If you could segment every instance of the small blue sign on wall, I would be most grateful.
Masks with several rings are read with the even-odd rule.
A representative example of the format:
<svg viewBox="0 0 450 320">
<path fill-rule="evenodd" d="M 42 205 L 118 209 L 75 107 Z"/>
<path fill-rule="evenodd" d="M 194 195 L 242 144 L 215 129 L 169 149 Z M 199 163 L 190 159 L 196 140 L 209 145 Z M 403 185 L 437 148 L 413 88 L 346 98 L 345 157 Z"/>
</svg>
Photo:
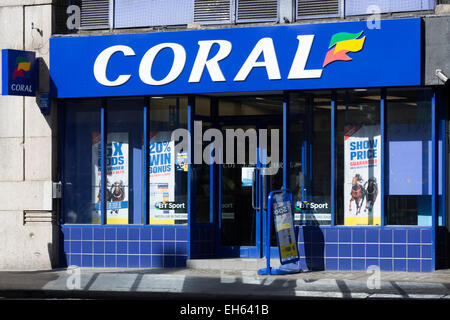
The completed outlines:
<svg viewBox="0 0 450 320">
<path fill-rule="evenodd" d="M 4 95 L 27 96 L 36 96 L 38 79 L 37 62 L 34 52 L 8 49 L 1 49 L 1 94 Z"/>
</svg>

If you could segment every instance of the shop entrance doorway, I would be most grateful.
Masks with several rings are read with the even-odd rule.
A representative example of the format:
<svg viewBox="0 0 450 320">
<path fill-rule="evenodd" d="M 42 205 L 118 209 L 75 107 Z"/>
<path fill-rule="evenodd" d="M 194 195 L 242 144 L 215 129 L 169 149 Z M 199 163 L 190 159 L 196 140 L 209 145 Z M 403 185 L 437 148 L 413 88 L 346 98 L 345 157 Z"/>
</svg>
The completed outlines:
<svg viewBox="0 0 450 320">
<path fill-rule="evenodd" d="M 218 129 L 223 136 L 222 164 L 213 164 L 214 168 L 207 169 L 203 165 L 203 172 L 209 172 L 211 184 L 211 201 L 215 201 L 215 205 L 210 206 L 212 213 L 211 219 L 215 226 L 216 257 L 225 257 L 259 258 L 265 256 L 264 247 L 266 233 L 267 201 L 268 193 L 283 188 L 283 180 L 285 161 L 283 153 L 283 138 L 286 133 L 283 127 L 283 96 L 226 97 L 214 98 L 211 104 L 211 114 L 203 124 L 203 132 L 210 128 Z M 275 258 L 278 254 L 275 231 L 272 225 L 271 240 L 271 256 Z M 297 136 L 296 140 L 301 141 L 302 137 Z M 195 110 L 202 110 L 198 105 Z"/>
</svg>

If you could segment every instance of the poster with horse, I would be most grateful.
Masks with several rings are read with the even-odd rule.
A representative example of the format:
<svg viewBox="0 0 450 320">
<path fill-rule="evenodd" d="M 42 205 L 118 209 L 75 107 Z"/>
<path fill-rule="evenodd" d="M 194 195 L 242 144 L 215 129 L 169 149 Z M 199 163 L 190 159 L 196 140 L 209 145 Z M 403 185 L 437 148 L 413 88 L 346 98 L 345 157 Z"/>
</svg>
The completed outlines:
<svg viewBox="0 0 450 320">
<path fill-rule="evenodd" d="M 381 138 L 379 125 L 362 125 L 358 126 L 346 126 L 344 132 L 344 225 L 380 225 L 381 221 L 381 213 L 379 189 L 379 183 L 381 179 Z"/>
<path fill-rule="evenodd" d="M 106 157 L 107 178 L 105 192 L 107 217 L 106 224 L 128 224 L 128 211 L 129 207 L 128 198 L 129 193 L 128 174 L 129 169 L 128 140 L 128 133 L 124 132 L 117 132 L 107 134 Z M 99 220 L 100 214 L 101 190 L 101 173 L 100 168 L 101 154 L 100 133 L 93 133 L 92 144 L 93 182 L 93 198 L 95 202 L 94 207 L 95 212 L 94 217 Z"/>
</svg>

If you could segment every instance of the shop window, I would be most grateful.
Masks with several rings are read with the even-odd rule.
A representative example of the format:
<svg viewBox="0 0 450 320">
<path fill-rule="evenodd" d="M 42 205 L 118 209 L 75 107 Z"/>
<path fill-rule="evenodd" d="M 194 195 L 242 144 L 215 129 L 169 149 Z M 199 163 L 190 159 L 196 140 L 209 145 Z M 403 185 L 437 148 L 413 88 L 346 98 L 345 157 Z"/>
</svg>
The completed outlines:
<svg viewBox="0 0 450 320">
<path fill-rule="evenodd" d="M 292 94 L 290 101 L 290 177 L 289 183 L 293 196 L 295 215 L 295 223 L 299 225 L 331 225 L 331 219 L 331 152 L 331 94 L 327 92 L 307 92 L 299 94 Z"/>
<path fill-rule="evenodd" d="M 381 141 L 380 118 L 380 90 L 357 89 L 338 92 L 337 100 L 336 145 L 336 173 L 335 177 L 336 197 L 336 208 L 335 225 L 381 225 L 380 189 L 381 173 Z"/>
<path fill-rule="evenodd" d="M 386 225 L 412 225 L 431 226 L 432 165 L 431 160 L 432 153 L 431 134 L 431 90 L 401 89 L 388 89 L 386 101 L 385 158 L 385 209 Z"/>
<path fill-rule="evenodd" d="M 107 170 L 106 177 L 105 195 L 106 205 L 106 224 L 143 224 L 142 205 L 143 167 L 143 112 L 144 98 L 113 99 L 108 99 L 106 111 L 106 166 Z M 100 171 L 96 168 L 96 185 L 99 190 L 101 175 Z M 96 143 L 97 149 L 93 156 L 100 154 L 100 143 Z"/>
<path fill-rule="evenodd" d="M 150 102 L 149 123 L 149 183 L 148 187 L 149 197 L 149 224 L 187 224 L 187 218 L 188 206 L 187 197 L 188 175 L 188 168 L 186 164 L 187 158 L 187 150 L 182 150 L 183 152 L 176 153 L 175 149 L 175 145 L 178 141 L 172 140 L 171 136 L 173 131 L 179 128 L 183 128 L 187 129 L 187 98 L 181 98 L 175 97 L 171 98 L 157 97 L 153 97 Z"/>
<path fill-rule="evenodd" d="M 100 130 L 100 124 L 101 120 L 100 111 L 101 100 L 76 100 L 65 102 L 63 108 L 64 120 L 63 135 L 64 133 L 63 168 L 63 214 L 65 223 L 84 224 L 101 224 L 99 212 L 99 190 L 94 167 L 100 168 L 101 163 L 98 160 L 95 144 L 97 141 Z"/>
</svg>

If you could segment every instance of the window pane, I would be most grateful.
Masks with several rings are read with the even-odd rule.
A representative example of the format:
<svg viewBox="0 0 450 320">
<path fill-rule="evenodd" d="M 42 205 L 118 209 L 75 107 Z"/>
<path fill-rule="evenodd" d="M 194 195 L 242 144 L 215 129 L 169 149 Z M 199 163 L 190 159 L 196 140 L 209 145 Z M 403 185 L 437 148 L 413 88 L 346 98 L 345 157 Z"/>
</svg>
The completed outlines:
<svg viewBox="0 0 450 320">
<path fill-rule="evenodd" d="M 381 214 L 380 201 L 378 196 L 379 184 L 381 180 L 381 144 L 380 121 L 380 99 L 379 90 L 356 89 L 354 90 L 342 91 L 338 93 L 337 101 L 336 150 L 336 215 L 335 223 L 349 225 L 381 225 Z"/>
<path fill-rule="evenodd" d="M 293 193 L 293 198 L 295 206 L 295 223 L 299 225 L 329 225 L 331 221 L 330 209 L 331 205 L 330 199 L 331 185 L 331 156 L 330 152 L 331 144 L 331 92 L 305 92 L 298 94 L 292 94 L 290 102 L 290 165 L 290 188 Z"/>
<path fill-rule="evenodd" d="M 63 192 L 64 196 L 63 207 L 64 223 L 95 224 L 100 224 L 99 197 L 100 186 L 96 181 L 96 168 L 99 168 L 100 163 L 96 161 L 97 157 L 95 143 L 99 143 L 98 140 L 100 129 L 100 100 L 77 100 L 64 102 L 64 144 L 63 167 Z"/>
<path fill-rule="evenodd" d="M 431 185 L 432 181 L 431 146 L 431 92 L 426 90 L 404 89 L 387 90 L 386 115 L 385 175 L 386 211 L 386 224 L 393 225 L 414 225 L 431 226 Z"/>
<path fill-rule="evenodd" d="M 107 202 L 107 211 L 106 224 L 143 224 L 142 211 L 143 150 L 143 112 L 144 98 L 123 98 L 121 99 L 108 99 L 106 117 L 107 138 L 106 152 L 107 180 L 105 194 L 105 198 Z"/>
<path fill-rule="evenodd" d="M 187 224 L 187 187 L 188 183 L 187 176 L 188 175 L 187 166 L 183 165 L 187 158 L 187 149 L 175 154 L 175 144 L 178 142 L 171 139 L 171 135 L 174 129 L 183 128 L 187 129 L 187 98 L 151 98 L 150 107 L 150 124 L 149 129 L 150 133 L 149 154 L 149 204 L 150 224 Z"/>
</svg>

